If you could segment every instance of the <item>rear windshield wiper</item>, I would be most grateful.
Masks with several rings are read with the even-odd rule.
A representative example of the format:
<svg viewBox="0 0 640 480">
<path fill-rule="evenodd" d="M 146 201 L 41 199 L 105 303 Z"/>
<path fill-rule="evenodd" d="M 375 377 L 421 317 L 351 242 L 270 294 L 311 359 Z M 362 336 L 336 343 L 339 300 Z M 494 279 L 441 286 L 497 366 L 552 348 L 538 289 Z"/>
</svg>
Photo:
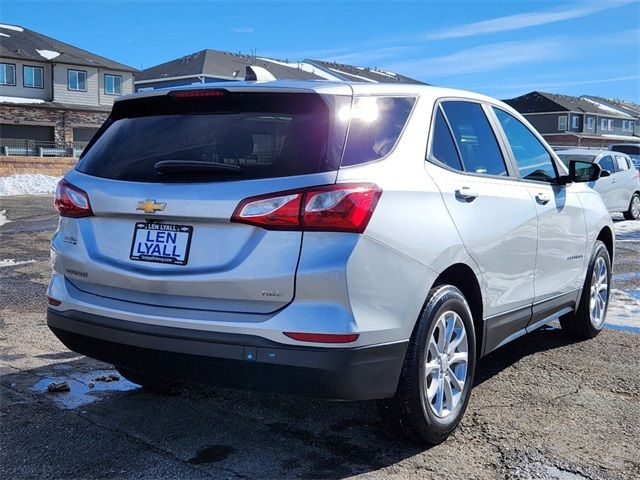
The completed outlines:
<svg viewBox="0 0 640 480">
<path fill-rule="evenodd" d="M 242 170 L 238 165 L 192 160 L 164 160 L 154 164 L 155 170 L 160 174 L 190 174 L 195 173 L 202 174 L 204 173 L 230 175 L 242 175 Z"/>
</svg>

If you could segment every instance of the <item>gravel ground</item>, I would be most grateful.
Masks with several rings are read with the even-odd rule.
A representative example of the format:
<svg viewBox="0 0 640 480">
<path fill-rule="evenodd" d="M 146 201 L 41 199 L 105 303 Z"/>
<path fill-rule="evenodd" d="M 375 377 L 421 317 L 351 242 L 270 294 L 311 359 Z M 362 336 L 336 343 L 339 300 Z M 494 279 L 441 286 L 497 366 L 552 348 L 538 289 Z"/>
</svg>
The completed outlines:
<svg viewBox="0 0 640 480">
<path fill-rule="evenodd" d="M 640 477 L 640 334 L 607 330 L 592 341 L 573 343 L 552 326 L 528 335 L 481 360 L 470 405 L 459 429 L 445 444 L 426 450 L 389 435 L 382 426 L 373 402 L 327 403 L 294 397 L 219 390 L 187 389 L 162 396 L 145 391 L 124 380 L 108 382 L 94 380 L 115 372 L 108 366 L 67 351 L 46 328 L 44 295 L 49 275 L 48 241 L 57 222 L 49 197 L 0 197 L 0 209 L 11 222 L 0 226 L 0 464 L 4 478 L 281 478 L 285 477 L 330 478 L 357 476 L 364 478 L 478 478 L 628 479 Z M 632 332 L 638 319 L 633 301 L 640 291 L 640 238 L 632 234 L 619 241 L 615 269 L 614 317 L 608 321 Z M 45 385 L 54 380 L 70 381 L 71 393 L 47 394 Z"/>
</svg>

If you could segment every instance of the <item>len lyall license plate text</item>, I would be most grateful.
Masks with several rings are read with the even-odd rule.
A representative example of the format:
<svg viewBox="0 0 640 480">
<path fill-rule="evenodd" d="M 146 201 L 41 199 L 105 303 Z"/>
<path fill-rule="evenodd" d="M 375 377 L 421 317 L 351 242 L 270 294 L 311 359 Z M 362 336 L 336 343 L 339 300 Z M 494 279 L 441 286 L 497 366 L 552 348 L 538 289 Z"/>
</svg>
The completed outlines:
<svg viewBox="0 0 640 480">
<path fill-rule="evenodd" d="M 187 264 L 193 227 L 182 225 L 151 223 L 136 223 L 133 237 L 133 241 L 130 256 L 132 260 L 181 265 Z"/>
</svg>

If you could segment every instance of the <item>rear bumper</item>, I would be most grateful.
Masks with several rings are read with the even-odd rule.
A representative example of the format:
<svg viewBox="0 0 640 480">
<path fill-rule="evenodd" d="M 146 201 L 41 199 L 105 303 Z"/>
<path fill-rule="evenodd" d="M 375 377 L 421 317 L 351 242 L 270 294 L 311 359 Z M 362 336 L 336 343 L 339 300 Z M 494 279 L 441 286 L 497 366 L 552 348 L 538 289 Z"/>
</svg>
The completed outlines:
<svg viewBox="0 0 640 480">
<path fill-rule="evenodd" d="M 55 335 L 71 350 L 112 364 L 170 379 L 246 390 L 267 391 L 298 394 L 311 397 L 335 400 L 364 400 L 386 398 L 394 396 L 407 347 L 408 341 L 379 345 L 349 348 L 292 347 L 255 336 L 191 330 L 132 322 L 75 311 L 56 311 L 49 308 L 46 322 Z"/>
</svg>

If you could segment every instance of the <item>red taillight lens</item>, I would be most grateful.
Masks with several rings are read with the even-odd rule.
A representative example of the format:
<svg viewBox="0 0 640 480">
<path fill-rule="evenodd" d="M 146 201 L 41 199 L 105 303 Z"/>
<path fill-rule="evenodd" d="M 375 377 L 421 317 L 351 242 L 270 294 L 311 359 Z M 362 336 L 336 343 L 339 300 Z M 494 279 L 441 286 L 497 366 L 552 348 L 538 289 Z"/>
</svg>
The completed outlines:
<svg viewBox="0 0 640 480">
<path fill-rule="evenodd" d="M 361 233 L 365 230 L 382 193 L 381 189 L 373 184 L 357 184 L 340 184 L 316 187 L 294 191 L 281 192 L 245 199 L 239 204 L 231 218 L 231 222 L 244 223 L 259 226 L 266 229 L 283 230 L 332 231 Z"/>
<path fill-rule="evenodd" d="M 61 216 L 76 218 L 85 217 L 93 215 L 88 195 L 84 191 L 63 179 L 58 183 L 55 196 L 54 203 L 55 207 Z"/>
<path fill-rule="evenodd" d="M 288 337 L 298 341 L 322 343 L 350 343 L 356 341 L 360 334 L 332 334 L 292 332 L 282 332 Z"/>
<path fill-rule="evenodd" d="M 208 89 L 204 89 L 202 90 L 193 90 L 175 91 L 169 92 L 169 96 L 177 98 L 190 98 L 213 97 L 217 97 L 224 96 L 226 92 L 224 90 Z"/>
<path fill-rule="evenodd" d="M 53 306 L 57 306 L 61 305 L 62 302 L 49 296 L 47 296 L 47 300 L 48 304 Z"/>
</svg>

